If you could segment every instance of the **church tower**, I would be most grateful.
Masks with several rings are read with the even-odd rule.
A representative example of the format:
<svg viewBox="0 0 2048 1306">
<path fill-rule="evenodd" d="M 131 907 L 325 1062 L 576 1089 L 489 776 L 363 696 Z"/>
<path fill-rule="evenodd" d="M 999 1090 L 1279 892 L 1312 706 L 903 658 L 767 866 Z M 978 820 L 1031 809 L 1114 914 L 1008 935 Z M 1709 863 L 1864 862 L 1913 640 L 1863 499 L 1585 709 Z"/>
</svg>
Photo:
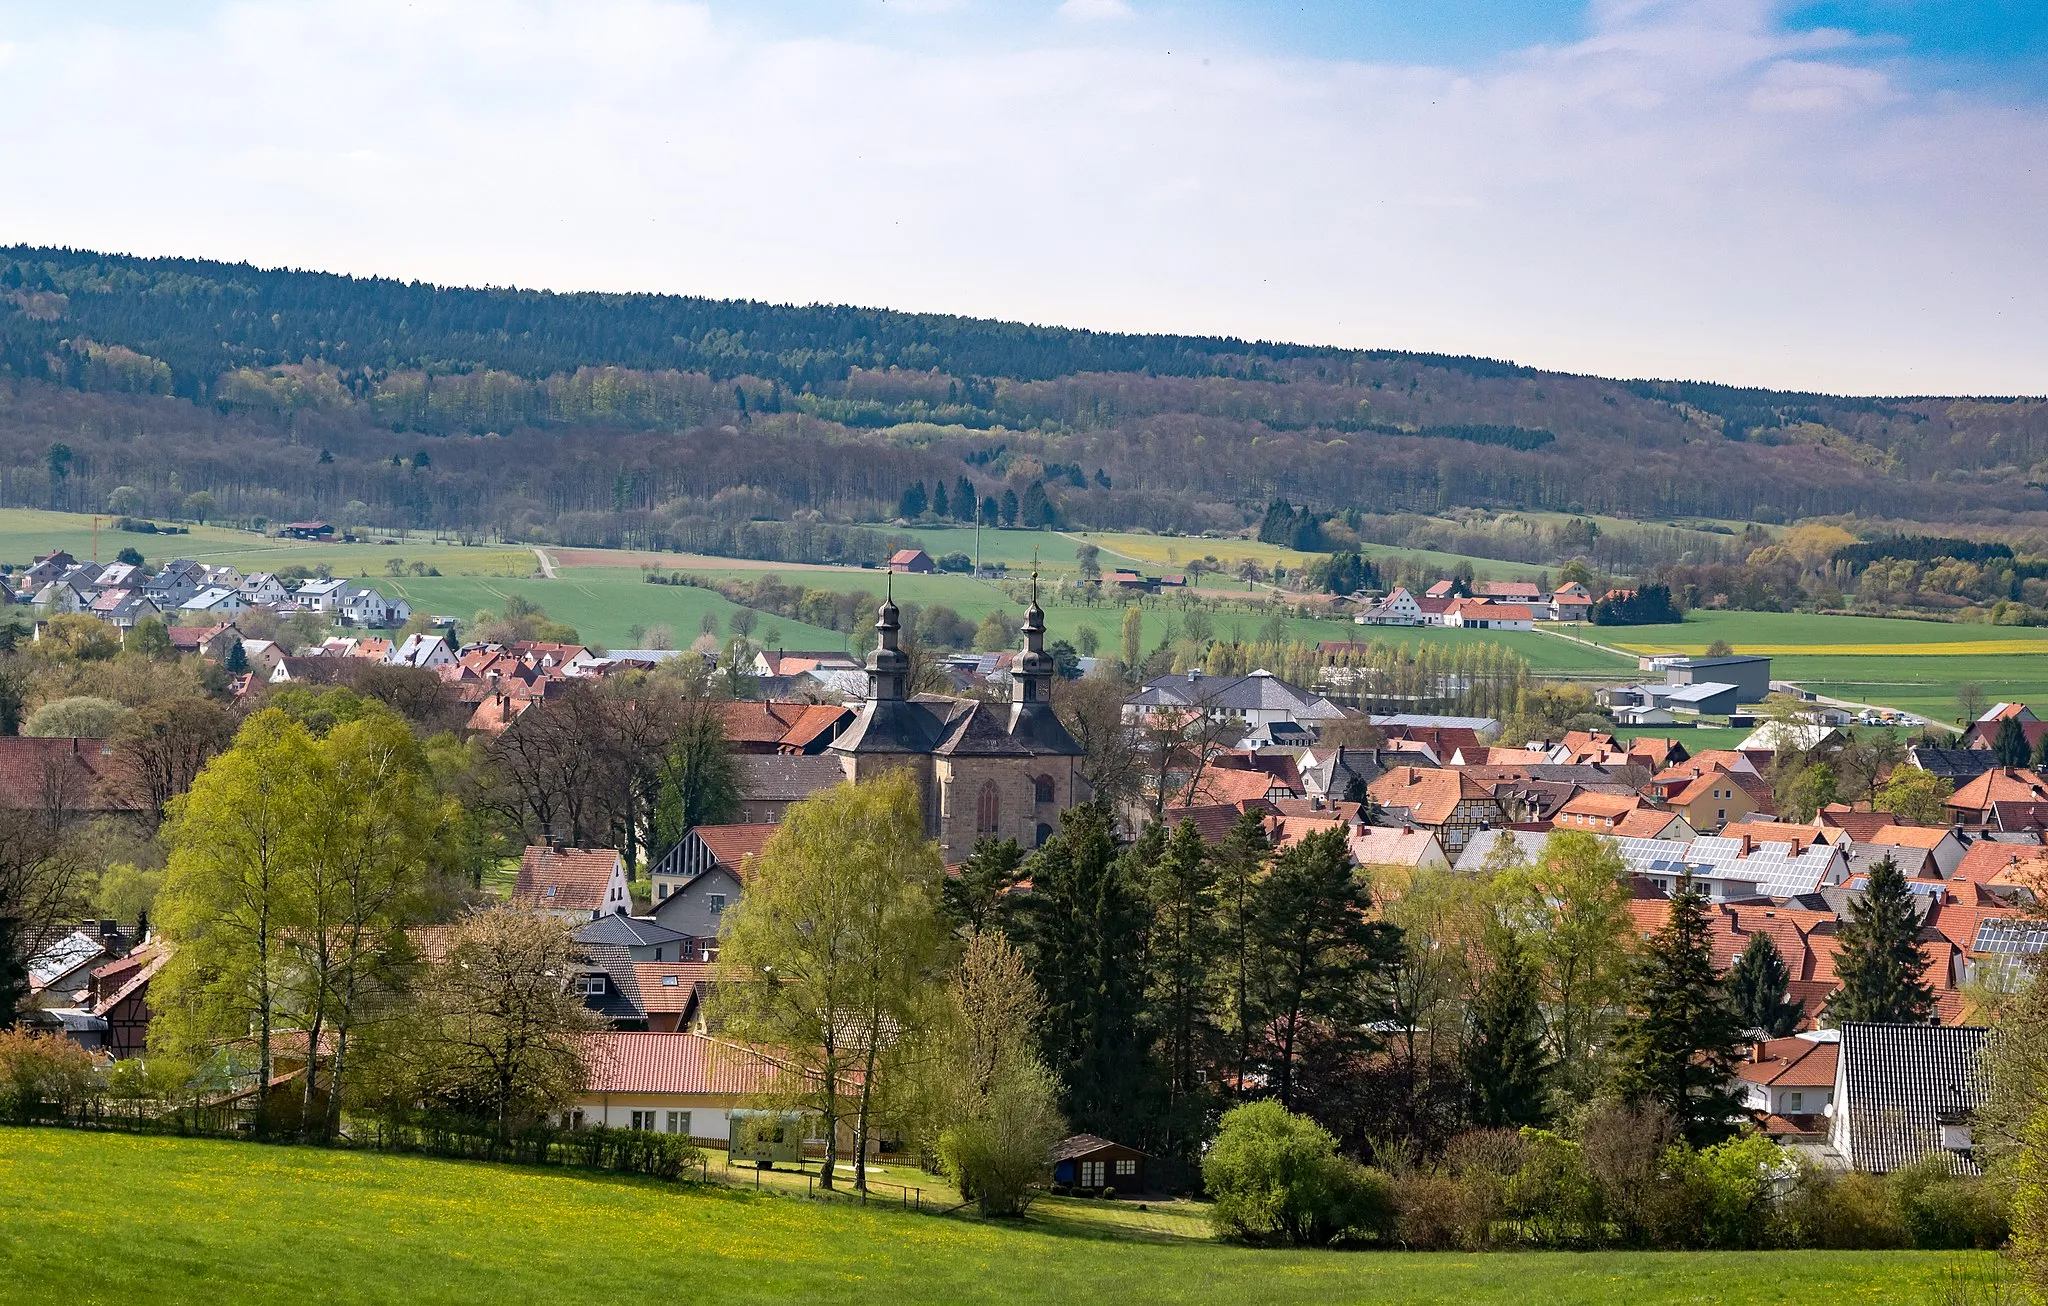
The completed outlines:
<svg viewBox="0 0 2048 1306">
<path fill-rule="evenodd" d="M 899 610 L 893 602 L 893 580 L 889 594 L 879 609 L 875 628 L 878 633 L 878 644 L 867 660 L 868 698 L 871 702 L 899 702 L 906 698 L 909 657 L 899 648 L 900 630 Z"/>
</svg>

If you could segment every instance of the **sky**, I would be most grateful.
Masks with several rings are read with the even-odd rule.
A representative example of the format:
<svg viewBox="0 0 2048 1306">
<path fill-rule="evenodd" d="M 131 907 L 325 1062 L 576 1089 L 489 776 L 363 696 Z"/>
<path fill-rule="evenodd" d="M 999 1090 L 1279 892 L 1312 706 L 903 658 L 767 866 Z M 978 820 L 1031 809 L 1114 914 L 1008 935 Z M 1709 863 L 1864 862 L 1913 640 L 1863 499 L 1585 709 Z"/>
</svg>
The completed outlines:
<svg viewBox="0 0 2048 1306">
<path fill-rule="evenodd" d="M 1873 394 L 2048 394 L 2048 3 L 2037 0 L 1009 0 L 285 0 L 187 5 L 129 0 L 60 6 L 0 3 L 0 239 L 479 284 L 850 303 L 1071 325 L 1481 355 L 1569 371 Z"/>
</svg>

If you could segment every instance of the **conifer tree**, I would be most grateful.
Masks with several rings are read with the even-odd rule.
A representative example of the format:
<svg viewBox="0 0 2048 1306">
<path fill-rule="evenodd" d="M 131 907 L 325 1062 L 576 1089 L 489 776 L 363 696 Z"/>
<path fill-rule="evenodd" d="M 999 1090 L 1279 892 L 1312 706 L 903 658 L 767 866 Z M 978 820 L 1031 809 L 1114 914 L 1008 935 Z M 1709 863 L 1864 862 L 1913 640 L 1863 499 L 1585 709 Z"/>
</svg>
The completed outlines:
<svg viewBox="0 0 2048 1306">
<path fill-rule="evenodd" d="M 1933 1010 L 1932 990 L 1921 978 L 1927 962 L 1916 941 L 1921 919 L 1895 860 L 1887 856 L 1872 866 L 1862 900 L 1852 904 L 1839 933 L 1835 967 L 1841 985 L 1828 1004 L 1825 1017 L 1831 1025 L 1847 1022 L 1926 1023 Z"/>
<path fill-rule="evenodd" d="M 942 478 L 935 480 L 932 493 L 931 510 L 934 516 L 943 519 L 951 516 L 948 487 Z"/>
<path fill-rule="evenodd" d="M 1215 1017 L 1216 993 L 1210 981 L 1220 938 L 1216 873 L 1197 825 L 1184 819 L 1146 867 L 1143 886 L 1151 918 L 1147 941 L 1150 964 L 1146 998 L 1164 1075 L 1166 1097 L 1162 1149 L 1167 1155 L 1191 1162 L 1209 1097 L 1203 1071 L 1211 1062 L 1219 1033 Z"/>
<path fill-rule="evenodd" d="M 979 839 L 957 877 L 949 877 L 942 889 L 944 908 L 957 929 L 980 931 L 1002 931 L 1007 927 L 1010 901 L 1006 896 L 1018 879 L 1024 855 L 1015 838 L 1001 840 L 991 836 Z"/>
<path fill-rule="evenodd" d="M 1725 978 L 1728 994 L 1742 1028 L 1761 1031 L 1767 1038 L 1787 1037 L 1796 1030 L 1802 1013 L 1801 1005 L 1789 998 L 1789 971 L 1775 943 L 1767 933 L 1754 933 Z"/>
<path fill-rule="evenodd" d="M 1107 808 L 1093 801 L 1065 812 L 1061 829 L 1027 860 L 1026 871 L 1032 881 L 1026 937 L 1033 971 L 1045 991 L 1044 1049 L 1047 1066 L 1063 1082 L 1063 1112 L 1077 1130 L 1144 1137 L 1145 1091 L 1149 1077 L 1149 1049 L 1140 1021 L 1145 970 L 1144 912 L 1130 858 L 1117 855 Z"/>
<path fill-rule="evenodd" d="M 1462 1062 L 1471 1089 L 1473 1120 L 1486 1127 L 1541 1126 L 1548 1116 L 1546 1101 L 1550 1065 L 1541 1031 L 1537 969 L 1520 936 L 1509 930 L 1499 929 L 1489 948 L 1494 960 L 1474 995 Z"/>
<path fill-rule="evenodd" d="M 1243 812 L 1213 854 L 1219 905 L 1219 941 L 1216 971 L 1218 985 L 1224 990 L 1221 1013 L 1226 1045 L 1223 1061 L 1229 1084 L 1245 1086 L 1259 1017 L 1253 934 L 1258 888 L 1272 853 L 1262 811 Z"/>
<path fill-rule="evenodd" d="M 2000 767 L 2025 767 L 2031 759 L 2032 751 L 2028 745 L 2022 725 L 2015 717 L 2008 716 L 2001 721 L 1993 741 L 1992 750 Z"/>
<path fill-rule="evenodd" d="M 1706 897 L 1688 878 L 1672 901 L 1667 920 L 1646 943 L 1635 964 L 1631 1009 L 1617 1036 L 1616 1088 L 1631 1102 L 1653 1102 L 1663 1107 L 1695 1147 L 1718 1141 L 1729 1133 L 1739 1105 L 1727 1086 L 1735 1069 L 1740 1028 L 1721 981 L 1716 977 Z"/>
</svg>

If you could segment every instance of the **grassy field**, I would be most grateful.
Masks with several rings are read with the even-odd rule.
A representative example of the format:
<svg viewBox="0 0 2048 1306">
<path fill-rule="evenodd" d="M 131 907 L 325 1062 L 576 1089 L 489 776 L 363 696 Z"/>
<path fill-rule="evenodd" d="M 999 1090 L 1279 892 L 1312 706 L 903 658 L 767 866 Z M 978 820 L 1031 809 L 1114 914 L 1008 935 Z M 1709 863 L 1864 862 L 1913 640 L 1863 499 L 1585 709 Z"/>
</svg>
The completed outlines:
<svg viewBox="0 0 2048 1306">
<path fill-rule="evenodd" d="M 390 537 L 390 543 L 321 544 L 273 539 L 253 532 L 214 526 L 192 526 L 186 535 L 151 535 L 113 530 L 111 517 L 103 518 L 98 540 L 98 558 L 110 563 L 123 547 L 135 547 L 152 567 L 179 556 L 251 571 L 326 564 L 336 576 L 383 576 L 388 559 L 397 557 L 430 565 L 449 575 L 524 576 L 536 571 L 536 558 L 530 549 L 505 546 L 465 546 L 448 539 Z M 0 562 L 26 566 L 35 556 L 62 549 L 85 561 L 95 556 L 91 516 L 22 509 L 0 509 Z"/>
<path fill-rule="evenodd" d="M 1225 574 L 1233 572 L 1240 561 L 1249 559 L 1268 569 L 1277 564 L 1295 570 L 1307 567 L 1322 556 L 1243 539 L 1162 536 L 1107 532 L 1080 532 L 1074 536 L 1097 544 L 1104 551 L 1106 561 L 1137 562 L 1145 571 L 1178 570 L 1197 558 L 1214 557 Z M 1422 564 L 1448 575 L 1461 564 L 1469 564 L 1479 579 L 1508 580 L 1533 578 L 1544 569 L 1539 566 L 1442 552 L 1367 544 L 1359 550 L 1367 559 L 1381 564 L 1395 557 Z"/>
<path fill-rule="evenodd" d="M 1856 616 L 1696 611 L 1681 626 L 1608 629 L 1600 637 L 1622 648 L 1641 653 L 1701 653 L 1715 639 L 1726 640 L 1737 652 L 1771 655 L 1773 678 L 1792 681 L 1827 696 L 1896 707 L 1946 721 L 1955 720 L 1957 687 L 1969 681 L 1981 685 L 1987 701 L 2048 701 L 2048 629 L 1955 624 Z"/>
<path fill-rule="evenodd" d="M 242 1144 L 0 1128 L 0 1303 L 198 1303 L 231 1306 L 292 1300 L 420 1306 L 477 1302 L 612 1306 L 622 1301 L 977 1303 L 982 1302 L 1304 1303 L 1503 1304 L 1801 1303 L 1841 1299 L 1876 1305 L 1935 1302 L 1946 1274 L 1990 1275 L 1988 1255 L 1861 1253 L 1443 1255 L 1253 1251 L 1190 1237 L 1187 1219 L 1120 1227 L 1054 1207 L 1017 1226 L 579 1174 Z"/>
</svg>

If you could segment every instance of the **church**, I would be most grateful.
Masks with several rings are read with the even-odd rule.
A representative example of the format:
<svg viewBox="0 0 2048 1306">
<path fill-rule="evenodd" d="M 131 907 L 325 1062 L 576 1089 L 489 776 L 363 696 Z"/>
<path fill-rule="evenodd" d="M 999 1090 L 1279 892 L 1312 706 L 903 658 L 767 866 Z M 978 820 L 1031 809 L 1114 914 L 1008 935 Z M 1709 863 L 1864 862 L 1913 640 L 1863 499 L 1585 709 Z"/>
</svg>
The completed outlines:
<svg viewBox="0 0 2048 1306">
<path fill-rule="evenodd" d="M 856 783 L 894 767 L 913 768 L 923 793 L 927 834 L 939 842 L 948 865 L 966 860 L 981 837 L 1014 838 L 1024 849 L 1039 847 L 1058 827 L 1060 813 L 1089 797 L 1079 764 L 1083 751 L 1056 717 L 1051 700 L 1055 660 L 1044 650 L 1044 614 L 1036 599 L 1035 590 L 1022 627 L 1024 646 L 1012 669 L 1010 702 L 1006 705 L 940 695 L 908 693 L 909 656 L 900 649 L 899 612 L 891 597 L 880 606 L 876 627 L 880 641 L 867 660 L 867 696 L 854 722 L 827 748 Z"/>
</svg>

